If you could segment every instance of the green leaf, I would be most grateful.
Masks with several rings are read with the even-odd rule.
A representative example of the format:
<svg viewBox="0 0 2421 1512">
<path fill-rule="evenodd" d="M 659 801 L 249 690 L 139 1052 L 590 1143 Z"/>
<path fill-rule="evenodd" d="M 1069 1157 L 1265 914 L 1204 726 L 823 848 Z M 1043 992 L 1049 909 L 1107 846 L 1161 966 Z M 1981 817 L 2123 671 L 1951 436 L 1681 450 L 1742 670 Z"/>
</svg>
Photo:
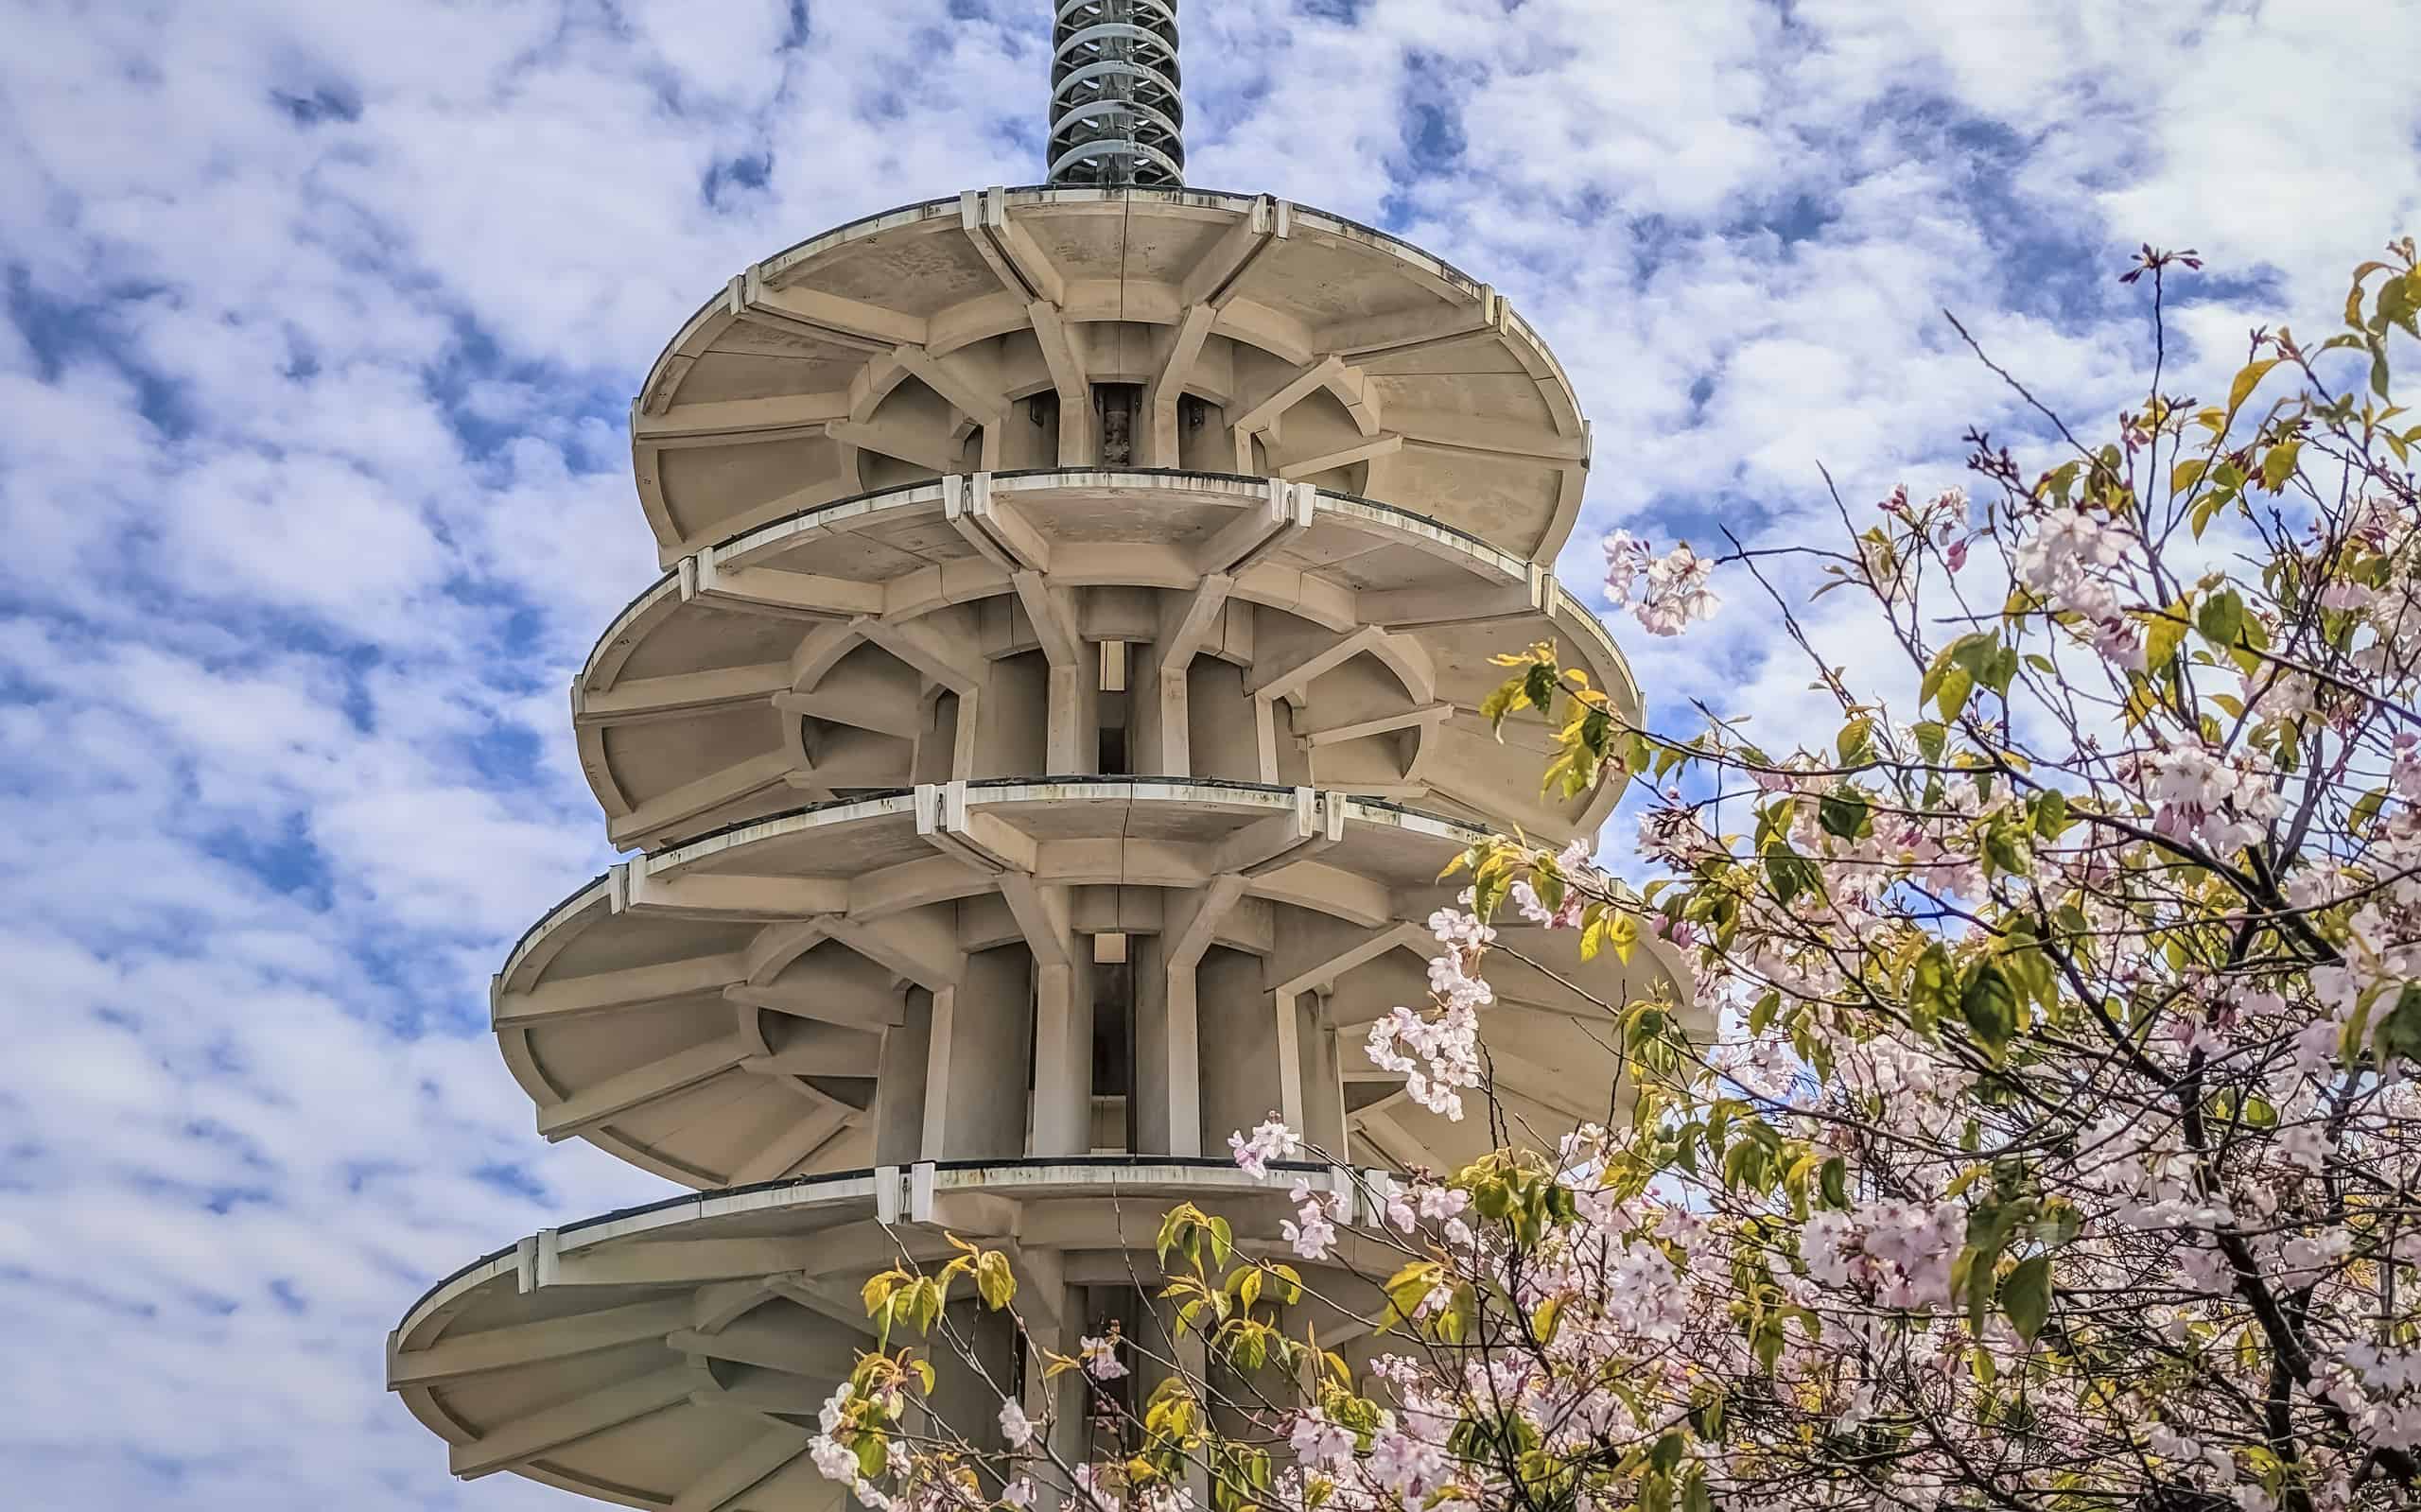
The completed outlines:
<svg viewBox="0 0 2421 1512">
<path fill-rule="evenodd" d="M 1846 1209 L 1850 1205 L 1846 1190 L 1846 1163 L 1841 1156 L 1833 1156 L 1824 1161 L 1820 1171 L 1820 1186 L 1822 1196 L 1829 1206 L 1838 1209 Z"/>
<path fill-rule="evenodd" d="M 1816 889 L 1819 878 L 1813 864 L 1796 853 L 1786 842 L 1778 839 L 1768 843 L 1764 857 L 1768 878 L 1778 900 L 1785 905 L 1801 894 Z"/>
<path fill-rule="evenodd" d="M 2165 666 L 2172 657 L 2194 621 L 2189 594 L 2181 596 L 2158 614 L 2145 614 L 2140 617 L 2145 624 L 2147 666 L 2156 669 Z"/>
<path fill-rule="evenodd" d="M 2261 464 L 2261 477 L 2264 489 L 2273 494 L 2281 493 L 2286 483 L 2294 475 L 2301 442 L 2290 439 L 2273 446 L 2264 455 Z"/>
<path fill-rule="evenodd" d="M 984 1251 L 975 1265 L 975 1277 L 978 1294 L 988 1310 L 998 1311 L 1006 1306 L 1015 1295 L 1016 1284 L 1007 1255 L 1000 1251 Z"/>
<path fill-rule="evenodd" d="M 2347 828 L 2352 834 L 2360 835 L 2367 831 L 2381 811 L 2388 795 L 2388 789 L 2378 788 L 2366 792 L 2355 805 L 2349 814 Z"/>
<path fill-rule="evenodd" d="M 2221 651 L 2233 650 L 2237 644 L 2245 622 L 2245 609 L 2240 596 L 2232 588 L 2211 594 L 2202 603 L 2196 613 L 2196 630 Z"/>
<path fill-rule="evenodd" d="M 2014 1330 L 2030 1345 L 2047 1321 L 2051 1300 L 2051 1283 L 2049 1256 L 2038 1254 L 2019 1263 L 2002 1283 L 2001 1305 Z"/>
<path fill-rule="evenodd" d="M 1950 668 L 1943 672 L 1940 681 L 1936 701 L 1942 719 L 1946 722 L 1956 721 L 1964 710 L 1975 682 L 1970 673 L 1960 668 Z"/>
<path fill-rule="evenodd" d="M 2275 367 L 2278 359 L 2272 358 L 2259 360 L 2250 363 L 2236 375 L 2231 387 L 2228 403 L 2229 411 L 2233 411 L 2241 407 L 2269 371 Z"/>
<path fill-rule="evenodd" d="M 1820 824 L 1824 832 L 1843 841 L 1855 841 L 1871 831 L 1870 805 L 1865 796 L 1853 790 L 1844 790 L 1821 795 L 1819 804 Z"/>
<path fill-rule="evenodd" d="M 1995 1063 L 2000 1062 L 2018 1027 L 2018 999 L 2006 973 L 1996 962 L 1986 960 L 1977 963 L 1961 991 L 1959 1005 L 1963 1019 Z"/>
<path fill-rule="evenodd" d="M 1939 762 L 1946 744 L 1946 727 L 1939 721 L 1923 721 L 1911 727 L 1920 751 L 1928 762 Z"/>
<path fill-rule="evenodd" d="M 2393 1008 L 2379 1020 L 2375 1036 L 2375 1045 L 2382 1060 L 2394 1056 L 2421 1062 L 2421 982 L 2408 982 L 2401 990 Z"/>
<path fill-rule="evenodd" d="M 2047 841 L 2056 841 L 2067 826 L 2065 796 L 2059 789 L 2047 789 L 2035 797 L 2033 826 L 2036 835 Z"/>
</svg>

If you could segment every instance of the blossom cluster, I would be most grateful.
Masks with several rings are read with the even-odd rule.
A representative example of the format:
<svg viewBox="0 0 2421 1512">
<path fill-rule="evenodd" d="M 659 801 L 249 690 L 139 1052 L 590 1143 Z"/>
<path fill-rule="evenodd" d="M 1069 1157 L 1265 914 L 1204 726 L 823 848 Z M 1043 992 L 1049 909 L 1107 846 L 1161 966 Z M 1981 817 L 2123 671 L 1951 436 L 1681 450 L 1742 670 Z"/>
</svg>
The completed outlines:
<svg viewBox="0 0 2421 1512">
<path fill-rule="evenodd" d="M 1661 556 L 1653 554 L 1649 542 L 1616 530 L 1604 541 L 1607 595 L 1611 608 L 1630 607 L 1638 623 L 1652 634 L 1667 636 L 1678 634 L 1693 623 L 1712 618 L 1720 607 L 1720 599 L 1709 585 L 1715 563 L 1697 554 L 1685 541 Z"/>
</svg>

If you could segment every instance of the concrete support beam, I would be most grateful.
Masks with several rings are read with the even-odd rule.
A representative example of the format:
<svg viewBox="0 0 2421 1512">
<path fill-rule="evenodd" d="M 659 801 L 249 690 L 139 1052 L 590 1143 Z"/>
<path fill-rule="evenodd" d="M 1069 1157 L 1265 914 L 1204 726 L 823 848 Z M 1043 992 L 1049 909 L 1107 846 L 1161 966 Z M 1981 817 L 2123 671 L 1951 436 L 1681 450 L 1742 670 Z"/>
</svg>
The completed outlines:
<svg viewBox="0 0 2421 1512">
<path fill-rule="evenodd" d="M 1090 466 L 1099 461 L 1089 378 L 1071 332 L 1055 305 L 1038 301 L 1029 306 L 1029 315 L 1058 398 L 1058 464 L 1062 467 Z"/>
<path fill-rule="evenodd" d="M 889 308 L 804 287 L 775 289 L 766 285 L 758 268 L 751 267 L 734 290 L 740 318 L 779 329 L 793 330 L 830 340 L 836 339 L 867 351 L 885 350 L 901 343 L 925 345 L 928 330 L 926 320 Z"/>
<path fill-rule="evenodd" d="M 753 1054 L 741 1063 L 740 1069 L 753 1074 L 771 1076 L 799 1076 L 880 1077 L 882 1073 L 882 1049 L 886 1029 L 872 1029 L 804 1021 L 792 1027 L 780 1051 L 769 1054 Z M 910 1022 L 908 1010 L 902 1009 L 901 1024 Z M 922 1059 L 914 1062 L 920 1079 Z"/>
<path fill-rule="evenodd" d="M 804 1454 L 813 1436 L 809 1430 L 779 1422 L 736 1453 L 723 1459 L 686 1486 L 670 1506 L 667 1512 L 727 1512 L 748 1492 Z"/>
<path fill-rule="evenodd" d="M 921 787 L 915 792 L 918 834 L 936 848 L 978 871 L 988 874 L 1023 873 L 1030 877 L 1037 867 L 1037 848 L 1035 840 L 994 815 L 972 809 L 965 781 Z"/>
<path fill-rule="evenodd" d="M 895 975 L 933 992 L 957 983 L 966 961 L 958 947 L 954 911 L 945 906 L 892 914 L 880 919 L 866 919 L 845 913 L 817 921 L 833 939 L 892 971 Z"/>
<path fill-rule="evenodd" d="M 980 666 L 965 657 L 960 649 L 945 645 L 925 625 L 868 617 L 849 621 L 860 636 L 874 643 L 934 683 L 965 698 L 978 693 L 985 678 Z"/>
<path fill-rule="evenodd" d="M 1198 549 L 1193 565 L 1202 572 L 1238 575 L 1264 556 L 1308 530 L 1315 516 L 1317 490 L 1272 478 L 1264 500 L 1227 526 Z"/>
<path fill-rule="evenodd" d="M 1260 699 L 1295 698 L 1301 696 L 1315 679 L 1355 656 L 1378 649 L 1387 633 L 1374 626 L 1367 626 L 1339 636 L 1290 661 L 1269 668 L 1256 667 L 1246 682 L 1246 691 Z"/>
<path fill-rule="evenodd" d="M 556 1448 L 643 1417 L 687 1399 L 695 1382 L 687 1366 L 677 1366 L 621 1382 L 494 1427 L 471 1442 L 453 1445 L 449 1451 L 449 1469 L 458 1478 L 476 1478 L 530 1460 Z"/>
<path fill-rule="evenodd" d="M 605 724 L 624 724 L 686 716 L 695 712 L 759 701 L 792 685 L 788 664 L 775 663 L 622 681 L 604 688 L 586 688 L 575 681 L 570 691 L 575 727 L 584 729 Z"/>
<path fill-rule="evenodd" d="M 984 384 L 964 371 L 959 360 L 936 358 L 922 345 L 901 344 L 889 355 L 898 368 L 927 386 L 973 422 L 988 428 L 997 426 L 1004 417 L 1007 404 L 999 390 Z"/>
<path fill-rule="evenodd" d="M 688 1298 L 673 1298 L 461 1334 L 449 1333 L 426 1349 L 389 1351 L 388 1389 L 432 1383 L 505 1367 L 561 1360 L 660 1336 L 689 1322 L 691 1305 Z"/>
<path fill-rule="evenodd" d="M 797 1121 L 732 1172 L 731 1184 L 735 1187 L 779 1179 L 788 1175 L 854 1121 L 854 1109 L 816 1093 Z M 813 1089 L 799 1083 L 801 1091 L 812 1093 Z"/>
<path fill-rule="evenodd" d="M 1178 427 L 1180 400 L 1217 317 L 1217 306 L 1204 302 L 1189 305 L 1172 334 L 1169 349 L 1155 377 L 1147 384 L 1142 406 L 1149 422 L 1141 438 L 1146 443 L 1140 461 L 1143 466 L 1176 468 L 1179 463 L 1182 450 Z"/>
<path fill-rule="evenodd" d="M 1164 595 L 1160 617 L 1160 632 L 1154 648 L 1159 666 L 1164 669 L 1184 668 L 1203 650 L 1228 604 L 1235 585 L 1234 576 L 1227 573 L 1207 573 L 1192 595 Z"/>
<path fill-rule="evenodd" d="M 859 449 L 878 452 L 938 474 L 949 472 L 963 464 L 963 454 L 935 432 L 899 421 L 877 420 L 864 422 L 844 421 L 831 423 L 827 433 L 833 438 Z"/>
<path fill-rule="evenodd" d="M 895 1012 L 878 1012 L 818 989 L 813 983 L 760 983 L 738 982 L 722 989 L 724 999 L 738 1005 L 778 1013 L 792 1017 L 860 1031 L 879 1034 L 894 1027 L 898 1021 Z"/>
<path fill-rule="evenodd" d="M 1344 795 L 1298 787 L 1290 812 L 1253 822 L 1219 841 L 1210 863 L 1215 874 L 1234 876 L 1240 884 L 1308 859 L 1343 841 L 1346 812 Z"/>
<path fill-rule="evenodd" d="M 744 1316 L 714 1333 L 685 1328 L 673 1330 L 664 1341 L 671 1347 L 682 1353 L 735 1363 L 823 1382 L 846 1375 L 854 1364 L 854 1344 L 808 1336 Z"/>
<path fill-rule="evenodd" d="M 609 822 L 609 839 L 619 847 L 645 846 L 667 829 L 781 785 L 794 769 L 791 754 L 779 748 L 747 758 L 666 791 L 635 806 L 629 813 Z"/>
<path fill-rule="evenodd" d="M 1404 1169 L 1424 1168 L 1443 1175 L 1452 1166 L 1402 1126 L 1387 1110 L 1402 1100 L 1399 1097 L 1365 1109 L 1354 1115 L 1350 1121 L 1369 1143 L 1375 1146 L 1387 1161 Z M 1349 1151 L 1347 1158 L 1362 1158 Z"/>
<path fill-rule="evenodd" d="M 697 1085 L 736 1067 L 750 1055 L 752 1047 L 736 1035 L 696 1045 L 598 1082 L 578 1095 L 537 1110 L 537 1132 L 551 1143 L 598 1127 L 621 1115 Z"/>
<path fill-rule="evenodd" d="M 631 434 L 634 444 L 669 447 L 709 442 L 780 440 L 819 433 L 826 424 L 848 416 L 849 399 L 845 390 L 779 395 L 764 398 L 701 402 L 672 406 L 660 414 L 651 414 L 636 402 L 631 410 Z"/>
<path fill-rule="evenodd" d="M 1590 441 L 1586 433 L 1568 436 L 1549 426 L 1526 425 L 1476 415 L 1417 410 L 1397 407 L 1389 411 L 1390 428 L 1413 443 L 1477 454 L 1586 461 Z"/>
<path fill-rule="evenodd" d="M 653 874 L 640 860 L 616 868 L 619 890 L 614 901 L 617 912 L 736 922 L 793 920 L 808 915 L 845 912 L 849 905 L 849 884 L 839 879 L 721 874 Z"/>
<path fill-rule="evenodd" d="M 1138 1001 L 1139 1097 L 1149 1093 L 1158 1101 L 1138 1122 L 1165 1140 L 1165 1154 L 1195 1157 L 1203 1153 L 1201 1117 L 1202 1047 L 1199 1027 L 1198 968 L 1222 919 L 1245 894 L 1246 878 L 1226 873 L 1200 889 L 1172 895 L 1165 910 L 1166 923 L 1158 942 L 1158 990 L 1149 1005 L 1154 1020 L 1149 1036 L 1155 1060 L 1147 1075 L 1141 1066 L 1145 1002 Z"/>
<path fill-rule="evenodd" d="M 1404 949 L 1425 961 L 1437 952 L 1435 940 L 1424 927 L 1404 921 L 1366 935 L 1355 936 L 1339 925 L 1334 932 L 1350 937 L 1350 943 L 1338 949 L 1319 951 L 1307 958 L 1299 954 L 1272 958 L 1270 967 L 1285 973 L 1272 986 L 1281 996 L 1332 990 L 1339 977 L 1395 949 Z"/>
<path fill-rule="evenodd" d="M 1285 463 L 1279 469 L 1280 476 L 1289 480 L 1298 480 L 1357 462 L 1392 456 L 1402 449 L 1404 438 L 1399 434 L 1387 433 L 1349 447 Z"/>
<path fill-rule="evenodd" d="M 1245 217 L 1231 225 L 1185 274 L 1180 287 L 1180 298 L 1185 304 L 1206 303 L 1222 306 L 1232 295 L 1235 282 L 1271 244 L 1291 235 L 1291 204 L 1263 196 L 1258 198 Z"/>
<path fill-rule="evenodd" d="M 766 1284 L 770 1291 L 822 1317 L 840 1324 L 870 1340 L 879 1336 L 878 1327 L 865 1312 L 858 1283 L 845 1281 L 822 1280 L 801 1276 L 787 1276 L 769 1278 Z"/>
<path fill-rule="evenodd" d="M 733 952 L 567 978 L 525 991 L 498 990 L 492 1004 L 492 1027 L 523 1027 L 628 1007 L 670 997 L 714 992 L 746 978 L 748 967 L 744 953 Z"/>
<path fill-rule="evenodd" d="M 1013 587 L 1050 665 L 1055 670 L 1079 669 L 1083 664 L 1085 647 L 1075 595 L 1069 589 L 1051 585 L 1043 574 L 1031 570 L 1021 570 L 1012 575 Z"/>
<path fill-rule="evenodd" d="M 855 619 L 846 622 L 821 625 L 804 637 L 787 661 L 791 688 L 797 693 L 808 693 L 817 688 L 827 674 L 864 639 Z M 778 703 L 777 707 L 789 706 Z"/>
<path fill-rule="evenodd" d="M 722 560 L 711 545 L 684 559 L 679 569 L 683 601 L 705 601 L 744 612 L 811 620 L 835 620 L 882 613 L 885 606 L 885 585 L 792 570 L 735 565 Z"/>
<path fill-rule="evenodd" d="M 1315 748 L 1402 729 L 1428 727 L 1451 720 L 1456 711 L 1455 705 L 1448 702 L 1434 702 L 1398 712 L 1309 730 L 1295 730 L 1294 738 L 1306 747 Z"/>
<path fill-rule="evenodd" d="M 942 480 L 945 520 L 983 557 L 1005 573 L 1034 571 L 1047 574 L 1051 569 L 1052 554 L 1050 541 L 1010 503 L 995 495 L 989 472 L 947 477 Z"/>
<path fill-rule="evenodd" d="M 1286 382 L 1231 422 L 1240 448 L 1251 435 L 1272 429 L 1282 414 L 1316 390 L 1341 380 L 1348 365 L 1341 356 L 1329 356 L 1302 368 Z"/>
<path fill-rule="evenodd" d="M 1025 301 L 1040 300 L 1055 306 L 1066 303 L 1066 279 L 1034 236 L 1007 212 L 1004 187 L 995 186 L 983 191 L 965 191 L 960 200 L 961 227 L 1007 291 Z"/>
</svg>

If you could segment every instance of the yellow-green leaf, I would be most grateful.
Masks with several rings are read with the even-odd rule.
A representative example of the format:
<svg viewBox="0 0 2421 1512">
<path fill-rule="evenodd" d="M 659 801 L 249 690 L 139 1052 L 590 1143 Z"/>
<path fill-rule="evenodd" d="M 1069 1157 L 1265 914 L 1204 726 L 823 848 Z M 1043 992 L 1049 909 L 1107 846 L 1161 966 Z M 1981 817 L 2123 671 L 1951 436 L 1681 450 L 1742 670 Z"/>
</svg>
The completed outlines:
<svg viewBox="0 0 2421 1512">
<path fill-rule="evenodd" d="M 2247 364 L 2236 376 L 2231 387 L 2228 407 L 2232 412 L 2241 407 L 2262 379 L 2278 363 L 2276 358 L 2259 360 Z"/>
</svg>

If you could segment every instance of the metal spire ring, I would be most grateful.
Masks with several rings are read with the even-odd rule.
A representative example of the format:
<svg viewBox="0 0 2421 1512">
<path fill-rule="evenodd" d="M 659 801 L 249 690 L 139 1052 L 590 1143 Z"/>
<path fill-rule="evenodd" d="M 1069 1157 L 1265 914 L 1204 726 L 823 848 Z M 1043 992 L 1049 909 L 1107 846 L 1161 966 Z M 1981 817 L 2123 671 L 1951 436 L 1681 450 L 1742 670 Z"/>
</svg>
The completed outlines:
<svg viewBox="0 0 2421 1512">
<path fill-rule="evenodd" d="M 1183 181 L 1182 110 L 1176 0 L 1059 0 L 1054 24 L 1048 181 L 1052 185 L 1176 186 Z"/>
</svg>

